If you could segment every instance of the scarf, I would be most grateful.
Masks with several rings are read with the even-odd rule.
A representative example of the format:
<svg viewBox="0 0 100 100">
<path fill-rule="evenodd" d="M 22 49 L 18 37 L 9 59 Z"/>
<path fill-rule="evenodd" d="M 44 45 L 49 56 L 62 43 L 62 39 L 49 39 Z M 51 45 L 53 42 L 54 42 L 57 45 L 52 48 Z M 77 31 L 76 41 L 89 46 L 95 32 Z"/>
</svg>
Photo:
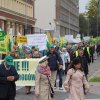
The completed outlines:
<svg viewBox="0 0 100 100">
<path fill-rule="evenodd" d="M 48 76 L 52 75 L 51 74 L 50 68 L 47 66 L 38 66 L 38 72 L 41 74 Z"/>
</svg>

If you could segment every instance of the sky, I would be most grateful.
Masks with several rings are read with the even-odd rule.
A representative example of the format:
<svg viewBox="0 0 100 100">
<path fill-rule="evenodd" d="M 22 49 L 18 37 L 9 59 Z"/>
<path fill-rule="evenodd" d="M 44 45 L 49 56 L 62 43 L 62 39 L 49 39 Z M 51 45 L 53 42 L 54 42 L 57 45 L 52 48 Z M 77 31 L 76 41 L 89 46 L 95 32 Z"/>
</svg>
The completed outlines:
<svg viewBox="0 0 100 100">
<path fill-rule="evenodd" d="M 89 1 L 90 0 L 79 0 L 79 12 L 82 13 L 86 11 L 86 9 L 85 8 Z"/>
</svg>

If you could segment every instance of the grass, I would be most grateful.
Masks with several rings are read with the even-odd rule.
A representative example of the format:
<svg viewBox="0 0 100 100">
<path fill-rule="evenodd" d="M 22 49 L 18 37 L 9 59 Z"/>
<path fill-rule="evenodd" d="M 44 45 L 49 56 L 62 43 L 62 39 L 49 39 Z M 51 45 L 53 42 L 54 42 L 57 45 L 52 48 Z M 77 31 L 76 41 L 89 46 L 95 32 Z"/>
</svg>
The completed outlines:
<svg viewBox="0 0 100 100">
<path fill-rule="evenodd" d="M 100 77 L 95 77 L 91 79 L 90 80 L 89 82 L 100 82 Z"/>
</svg>

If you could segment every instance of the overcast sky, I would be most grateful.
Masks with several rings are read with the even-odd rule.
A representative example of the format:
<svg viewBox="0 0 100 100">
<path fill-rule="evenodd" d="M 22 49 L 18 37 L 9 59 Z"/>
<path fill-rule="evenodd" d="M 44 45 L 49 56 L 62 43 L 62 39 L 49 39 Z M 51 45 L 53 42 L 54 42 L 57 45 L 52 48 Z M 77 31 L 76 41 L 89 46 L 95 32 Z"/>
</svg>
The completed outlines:
<svg viewBox="0 0 100 100">
<path fill-rule="evenodd" d="M 85 12 L 85 7 L 88 3 L 89 0 L 79 0 L 79 11 L 80 13 Z"/>
</svg>

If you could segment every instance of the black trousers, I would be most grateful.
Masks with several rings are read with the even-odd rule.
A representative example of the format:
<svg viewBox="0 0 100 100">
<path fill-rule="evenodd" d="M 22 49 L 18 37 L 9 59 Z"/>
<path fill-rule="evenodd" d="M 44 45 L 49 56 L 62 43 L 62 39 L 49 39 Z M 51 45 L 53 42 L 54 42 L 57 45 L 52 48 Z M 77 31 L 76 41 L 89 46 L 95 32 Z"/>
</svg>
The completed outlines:
<svg viewBox="0 0 100 100">
<path fill-rule="evenodd" d="M 68 68 L 68 67 L 70 63 L 65 63 L 65 76 L 67 74 Z"/>
<path fill-rule="evenodd" d="M 1 100 L 15 100 L 15 97 L 10 97 L 12 98 L 0 99 Z"/>
<path fill-rule="evenodd" d="M 94 57 L 92 53 L 90 57 L 92 64 L 94 61 Z"/>
<path fill-rule="evenodd" d="M 59 69 L 58 71 L 59 81 L 59 87 L 62 87 L 63 77 L 63 69 Z"/>
</svg>

